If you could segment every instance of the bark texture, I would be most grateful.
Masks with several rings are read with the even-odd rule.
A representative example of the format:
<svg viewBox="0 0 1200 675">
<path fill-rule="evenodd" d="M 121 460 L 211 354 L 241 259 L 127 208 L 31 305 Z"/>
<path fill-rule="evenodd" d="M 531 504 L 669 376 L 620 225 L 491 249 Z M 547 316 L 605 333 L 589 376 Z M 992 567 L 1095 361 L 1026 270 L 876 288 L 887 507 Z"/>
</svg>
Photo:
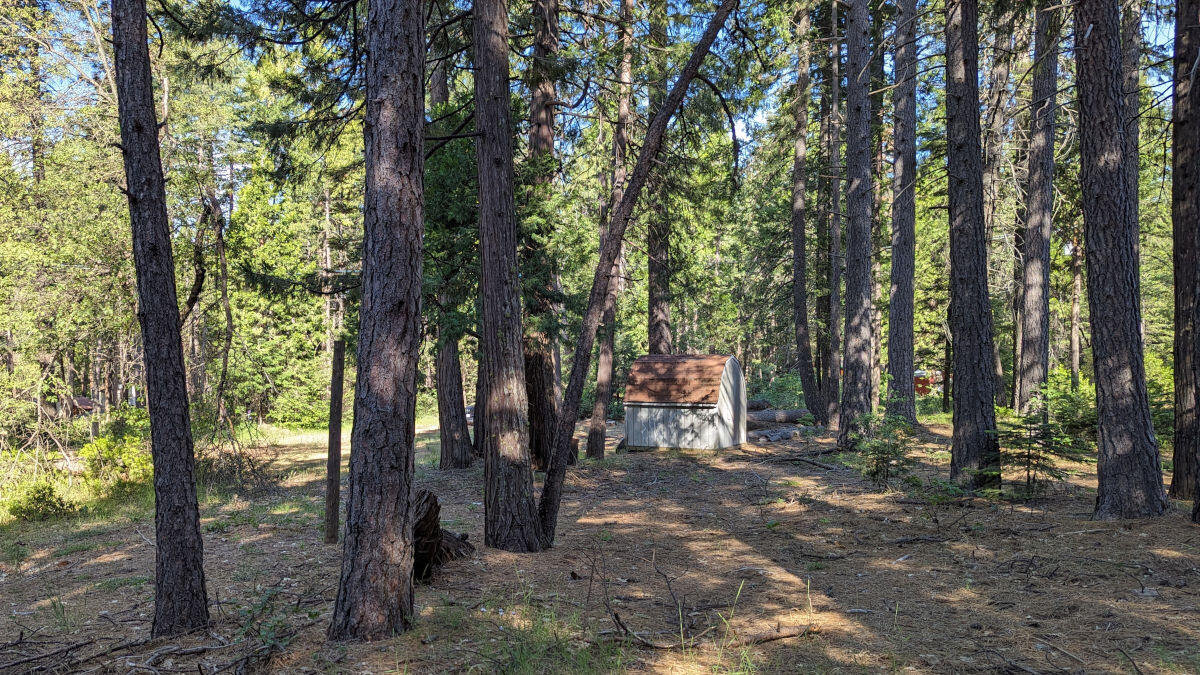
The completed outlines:
<svg viewBox="0 0 1200 675">
<path fill-rule="evenodd" d="M 607 427 L 607 410 L 612 398 L 617 299 L 622 289 L 623 246 L 619 251 L 612 270 L 602 316 L 601 340 L 598 354 L 596 396 L 589 427 L 586 455 L 592 458 L 604 458 Z M 633 0 L 622 0 L 620 32 L 622 55 L 618 73 L 619 83 L 617 118 L 614 126 L 612 191 L 602 217 L 600 243 L 601 250 L 607 235 L 609 213 L 622 199 L 627 178 L 628 130 L 631 111 L 633 39 Z"/>
<path fill-rule="evenodd" d="M 1133 518 L 1161 515 L 1167 506 L 1146 390 L 1140 322 L 1139 269 L 1137 254 L 1138 229 L 1133 205 L 1137 192 L 1126 163 L 1135 159 L 1127 156 L 1119 0 L 1081 0 L 1075 4 L 1077 86 L 1080 123 L 1081 177 L 1088 300 L 1091 317 L 1094 380 L 1096 385 L 1099 423 L 1098 491 L 1094 517 L 1101 519 Z"/>
<path fill-rule="evenodd" d="M 328 425 L 328 435 L 325 502 L 324 544 L 337 544 L 339 537 L 340 517 L 341 444 L 344 383 L 344 365 L 345 343 L 344 339 L 336 339 L 332 346 L 331 380 L 330 391 L 330 409 Z"/>
<path fill-rule="evenodd" d="M 130 213 L 138 298 L 138 317 L 142 336 L 151 434 L 155 497 L 155 604 L 151 633 L 153 637 L 175 635 L 205 626 L 209 622 L 194 472 L 194 460 L 174 266 L 155 113 L 144 0 L 114 0 L 112 7 L 113 44 L 121 140 Z"/>
<path fill-rule="evenodd" d="M 1191 518 L 1200 523 L 1200 425 L 1197 406 L 1198 367 L 1197 316 L 1197 294 L 1200 290 L 1200 85 L 1196 81 L 1196 64 L 1200 56 L 1200 0 L 1180 0 L 1177 4 L 1175 39 L 1173 109 L 1173 186 L 1172 209 L 1174 246 L 1175 298 L 1175 408 L 1174 463 L 1170 496 L 1179 499 L 1197 499 Z"/>
<path fill-rule="evenodd" d="M 518 239 L 513 198 L 514 174 L 509 92 L 509 54 L 507 2 L 503 0 L 478 0 L 474 5 L 475 89 L 479 183 L 479 211 L 482 273 L 480 292 L 482 307 L 481 337 L 486 386 L 485 409 L 475 412 L 486 416 L 484 436 L 480 440 L 485 462 L 485 545 L 515 552 L 541 551 L 541 532 L 534 500 L 521 314 L 521 292 L 517 256 Z"/>
<path fill-rule="evenodd" d="M 340 580 L 328 637 L 332 640 L 375 640 L 391 637 L 410 628 L 413 615 L 413 516 L 410 506 L 414 474 L 415 409 L 419 352 L 422 338 L 421 320 L 424 213 L 423 189 L 425 113 L 424 98 L 425 44 L 423 2 L 416 0 L 375 1 L 369 4 L 365 40 L 367 58 L 364 139 L 365 179 L 362 291 L 347 509 Z"/>
<path fill-rule="evenodd" d="M 871 181 L 871 115 L 869 91 L 870 27 L 866 0 L 848 0 L 846 33 L 848 78 L 847 82 L 846 161 L 848 185 L 847 211 L 845 351 L 841 397 L 838 446 L 845 449 L 853 448 L 862 429 L 862 417 L 871 412 L 871 372 L 873 356 L 871 284 L 872 212 L 874 197 Z"/>
<path fill-rule="evenodd" d="M 978 487 L 999 486 L 1000 459 L 993 402 L 995 392 L 993 323 L 987 283 L 987 236 L 984 218 L 978 84 L 977 0 L 948 0 L 946 36 L 947 90 L 948 187 L 950 259 L 950 326 L 954 344 L 953 373 L 953 428 L 951 478 Z"/>
<path fill-rule="evenodd" d="M 842 218 L 841 177 L 844 171 L 841 158 L 841 55 L 838 25 L 838 0 L 830 0 L 829 55 L 826 89 L 829 99 L 829 117 L 826 152 L 829 164 L 829 205 L 827 238 L 828 282 L 827 340 L 823 357 L 826 416 L 829 425 L 835 428 L 839 425 L 839 408 L 843 337 L 841 288 L 842 278 Z"/>
<path fill-rule="evenodd" d="M 623 198 L 614 209 L 609 221 L 609 233 L 599 257 L 572 362 L 572 367 L 550 465 L 538 510 L 546 545 L 553 543 L 565 475 L 575 423 L 578 415 L 584 383 L 590 368 L 591 354 L 611 278 L 611 269 L 617 258 L 623 237 L 639 195 L 646 182 L 655 158 L 660 150 L 668 122 L 680 105 L 718 33 L 724 26 L 738 0 L 724 0 L 716 10 L 671 89 L 663 106 L 650 122 Z"/>
<path fill-rule="evenodd" d="M 439 469 L 457 469 L 469 467 L 473 458 L 472 443 L 466 417 L 458 337 L 439 327 L 438 332 L 438 342 L 435 358 L 440 439 Z"/>
<path fill-rule="evenodd" d="M 1047 381 L 1049 366 L 1049 314 L 1051 259 L 1051 240 L 1054 200 L 1054 143 L 1057 105 L 1059 12 L 1053 0 L 1039 0 L 1036 11 L 1032 102 L 1030 114 L 1030 131 L 1027 158 L 1027 182 L 1022 241 L 1022 260 L 1019 364 L 1015 375 L 1016 407 L 1021 414 L 1028 412 L 1031 402 Z"/>
<path fill-rule="evenodd" d="M 671 228 L 666 206 L 665 176 L 660 172 L 651 178 L 649 222 L 647 226 L 648 288 L 648 348 L 650 354 L 669 354 L 673 352 L 673 342 L 670 324 L 670 289 L 671 285 L 670 248 Z M 649 87 L 649 109 L 652 116 L 662 110 L 667 96 L 667 0 L 649 0 L 649 41 L 653 51 L 654 71 Z"/>
<path fill-rule="evenodd" d="M 914 329 L 915 225 L 916 140 L 916 68 L 917 64 L 916 25 L 916 0 L 899 0 L 898 5 L 897 25 L 895 34 L 894 149 L 891 255 L 892 259 L 888 333 L 888 371 L 891 375 L 885 409 L 888 415 L 900 417 L 913 424 L 917 423 L 915 406 L 913 333 Z"/>
<path fill-rule="evenodd" d="M 794 116 L 796 127 L 793 160 L 793 182 L 791 216 L 792 252 L 793 310 L 797 363 L 806 405 L 812 411 L 818 425 L 827 425 L 827 409 L 814 370 L 808 305 L 806 220 L 807 216 L 807 170 L 808 148 L 807 140 L 809 116 L 811 50 L 810 46 L 811 10 L 806 4 L 796 15 L 797 70 Z"/>
<path fill-rule="evenodd" d="M 540 212 L 525 224 L 523 235 L 524 265 L 522 275 L 527 281 L 525 292 L 529 317 L 524 343 L 525 377 L 529 411 L 530 450 L 533 468 L 543 470 L 547 467 L 557 425 L 558 395 L 554 356 L 557 328 L 557 319 L 554 302 L 554 265 L 546 252 L 546 244 L 553 235 L 553 214 Z M 531 96 L 529 143 L 536 199 L 540 201 L 546 196 L 555 172 L 554 160 L 556 88 L 554 75 L 559 44 L 559 9 L 557 0 L 533 0 L 534 48 L 529 71 Z"/>
</svg>

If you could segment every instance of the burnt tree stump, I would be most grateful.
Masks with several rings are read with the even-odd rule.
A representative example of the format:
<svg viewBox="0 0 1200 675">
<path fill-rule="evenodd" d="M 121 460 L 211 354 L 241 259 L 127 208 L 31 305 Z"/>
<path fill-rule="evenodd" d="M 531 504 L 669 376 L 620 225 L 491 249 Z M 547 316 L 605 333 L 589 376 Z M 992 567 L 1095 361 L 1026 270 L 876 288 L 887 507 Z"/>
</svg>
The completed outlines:
<svg viewBox="0 0 1200 675">
<path fill-rule="evenodd" d="M 474 546 L 467 541 L 468 537 L 467 533 L 457 534 L 440 527 L 440 505 L 436 496 L 428 490 L 421 490 L 415 495 L 413 504 L 414 514 L 414 578 L 418 580 L 428 580 L 436 570 L 449 561 L 468 556 L 474 552 Z"/>
</svg>

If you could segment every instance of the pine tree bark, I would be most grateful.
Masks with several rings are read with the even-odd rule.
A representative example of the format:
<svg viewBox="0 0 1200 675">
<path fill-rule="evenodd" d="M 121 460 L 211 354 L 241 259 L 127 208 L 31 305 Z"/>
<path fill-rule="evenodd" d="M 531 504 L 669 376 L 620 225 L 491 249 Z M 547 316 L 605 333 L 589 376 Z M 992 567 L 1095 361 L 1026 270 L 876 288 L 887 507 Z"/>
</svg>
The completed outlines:
<svg viewBox="0 0 1200 675">
<path fill-rule="evenodd" d="M 173 258 L 155 112 L 144 0 L 113 0 L 112 5 L 112 30 L 122 154 L 126 178 L 138 296 L 138 318 L 141 329 L 150 420 L 155 494 L 155 605 L 151 633 L 154 637 L 175 635 L 208 625 L 209 619 L 194 472 L 194 459 Z"/>
<path fill-rule="evenodd" d="M 839 428 L 840 385 L 843 365 L 842 299 L 841 294 L 842 272 L 842 219 L 841 178 L 845 170 L 841 157 L 841 75 L 840 70 L 841 52 L 838 31 L 838 14 L 839 0 L 830 0 L 829 51 L 827 86 L 830 107 L 827 154 L 829 161 L 829 217 L 827 257 L 829 261 L 827 339 L 824 361 L 825 370 L 823 378 L 825 389 L 826 417 L 831 428 Z"/>
<path fill-rule="evenodd" d="M 917 13 L 916 0 L 899 0 L 898 7 L 894 63 L 895 89 L 894 94 L 894 164 L 891 249 L 892 260 L 889 305 L 888 362 L 889 381 L 886 411 L 888 415 L 902 418 L 913 424 L 917 423 L 915 404 L 913 331 L 914 327 L 916 129 L 916 62 L 917 58 L 916 31 Z"/>
<path fill-rule="evenodd" d="M 1175 409 L 1174 462 L 1170 496 L 1177 499 L 1196 499 L 1191 520 L 1200 522 L 1200 417 L 1197 406 L 1200 361 L 1197 327 L 1198 312 L 1197 295 L 1200 291 L 1200 83 L 1196 81 L 1195 65 L 1200 59 L 1200 0 L 1179 0 L 1177 4 L 1174 53 L 1172 211 L 1174 248 L 1175 338 Z"/>
<path fill-rule="evenodd" d="M 611 270 L 618 256 L 620 245 L 637 200 L 646 182 L 661 145 L 669 121 L 681 104 L 691 83 L 738 0 L 723 0 L 696 44 L 689 59 L 676 79 L 662 107 L 650 122 L 623 198 L 614 209 L 609 221 L 609 232 L 599 258 L 577 342 L 553 455 L 538 508 L 545 543 L 548 547 L 553 543 L 571 441 L 579 410 L 584 383 L 590 368 L 591 355 L 605 299 L 611 279 Z"/>
<path fill-rule="evenodd" d="M 335 339 L 332 346 L 330 407 L 328 426 L 324 532 L 324 544 L 336 544 L 339 538 L 340 522 L 341 445 L 344 387 L 344 363 L 345 343 L 344 339 Z"/>
<path fill-rule="evenodd" d="M 1027 166 L 1027 182 L 1022 241 L 1022 260 L 1019 364 L 1016 374 L 1016 409 L 1023 414 L 1028 412 L 1032 401 L 1047 381 L 1049 366 L 1049 311 L 1054 190 L 1053 181 L 1055 168 L 1054 143 L 1057 105 L 1059 17 L 1054 0 L 1038 0 L 1036 11 L 1032 98 Z"/>
<path fill-rule="evenodd" d="M 529 411 L 530 450 L 533 468 L 541 471 L 547 467 L 557 425 L 558 407 L 554 352 L 558 321 L 554 305 L 554 263 L 549 259 L 546 246 L 554 231 L 551 214 L 541 214 L 525 226 L 523 247 L 525 264 L 521 275 L 526 279 L 526 306 L 529 316 L 524 343 L 525 377 Z M 531 94 L 529 143 L 535 190 L 539 200 L 547 196 L 555 172 L 554 159 L 556 88 L 554 74 L 559 44 L 559 8 L 557 0 L 533 0 L 534 49 L 529 69 Z"/>
<path fill-rule="evenodd" d="M 513 199 L 513 159 L 509 91 L 508 9 L 506 0 L 477 0 L 474 5 L 475 89 L 479 183 L 479 211 L 482 272 L 480 290 L 482 305 L 481 337 L 486 386 L 485 410 L 475 412 L 486 416 L 486 433 L 480 440 L 485 460 L 485 545 L 515 552 L 541 551 L 541 530 L 534 501 L 521 314 L 521 292 L 517 256 L 518 238 Z"/>
<path fill-rule="evenodd" d="M 823 392 L 818 387 L 813 364 L 812 342 L 808 310 L 806 218 L 807 214 L 807 139 L 809 115 L 811 49 L 810 45 L 811 9 L 805 4 L 796 14 L 797 70 L 794 110 L 796 128 L 793 159 L 793 182 L 791 211 L 793 318 L 797 349 L 796 359 L 807 408 L 813 413 L 816 423 L 823 426 L 827 423 L 827 408 L 823 399 Z"/>
<path fill-rule="evenodd" d="M 604 458 L 607 429 L 607 410 L 612 398 L 617 300 L 622 288 L 623 246 L 613 266 L 607 294 L 604 301 L 600 344 L 597 363 L 596 397 L 590 422 L 586 450 L 587 458 Z M 620 38 L 622 53 L 618 76 L 619 84 L 617 117 L 614 127 L 612 188 L 601 222 L 600 248 L 603 249 L 608 227 L 607 216 L 622 200 L 627 177 L 628 129 L 631 111 L 633 36 L 633 0 L 621 0 Z"/>
<path fill-rule="evenodd" d="M 844 449 L 854 449 L 862 429 L 862 418 L 871 412 L 870 396 L 873 343 L 872 334 L 871 271 L 873 189 L 871 182 L 871 116 L 869 90 L 870 26 L 866 0 L 848 0 L 846 32 L 848 77 L 847 81 L 846 162 L 848 184 L 847 209 L 845 355 L 841 396 L 838 446 Z"/>
<path fill-rule="evenodd" d="M 435 355 L 435 363 L 438 403 L 440 445 L 439 468 L 444 470 L 468 468 L 473 460 L 472 444 L 465 410 L 458 336 L 439 326 L 437 333 L 438 344 Z M 448 297 L 443 296 L 443 305 L 448 301 Z"/>
<path fill-rule="evenodd" d="M 950 225 L 950 326 L 954 344 L 953 427 L 951 478 L 980 488 L 1000 485 L 1000 460 L 995 421 L 994 338 L 987 275 L 987 235 L 984 219 L 978 80 L 977 0 L 948 0 L 946 26 L 948 175 L 949 181 L 948 197 Z"/>
<path fill-rule="evenodd" d="M 1072 391 L 1077 390 L 1080 385 L 1080 377 L 1082 350 L 1082 328 L 1081 305 L 1083 286 L 1083 249 L 1079 233 L 1076 233 L 1072 240 L 1071 247 L 1071 262 L 1072 284 L 1071 298 L 1069 355 Z"/>
<path fill-rule="evenodd" d="M 646 248 L 648 260 L 648 349 L 650 354 L 672 354 L 673 341 L 670 323 L 671 278 L 670 251 L 671 227 L 666 207 L 666 176 L 660 171 L 651 178 Z M 667 95 L 667 50 L 668 46 L 667 21 L 667 0 L 649 0 L 649 41 L 653 56 L 653 78 L 649 85 L 649 109 L 652 117 L 662 109 Z"/>
<path fill-rule="evenodd" d="M 328 636 L 332 641 L 386 639 L 411 627 L 413 616 L 413 498 L 416 389 L 422 333 L 422 279 L 424 208 L 423 184 L 425 116 L 424 93 L 425 58 L 424 1 L 393 0 L 369 3 L 365 34 L 366 70 L 364 238 L 354 414 L 341 574 Z"/>
<path fill-rule="evenodd" d="M 1134 518 L 1161 515 L 1167 508 L 1157 446 L 1150 417 L 1144 370 L 1137 249 L 1138 228 L 1133 204 L 1137 195 L 1127 163 L 1137 159 L 1126 155 L 1126 102 L 1123 89 L 1120 0 L 1081 0 L 1075 4 L 1077 86 L 1080 123 L 1081 179 L 1089 311 L 1093 319 L 1091 323 L 1094 373 L 1099 421 L 1098 491 L 1094 517 L 1100 519 Z"/>
</svg>

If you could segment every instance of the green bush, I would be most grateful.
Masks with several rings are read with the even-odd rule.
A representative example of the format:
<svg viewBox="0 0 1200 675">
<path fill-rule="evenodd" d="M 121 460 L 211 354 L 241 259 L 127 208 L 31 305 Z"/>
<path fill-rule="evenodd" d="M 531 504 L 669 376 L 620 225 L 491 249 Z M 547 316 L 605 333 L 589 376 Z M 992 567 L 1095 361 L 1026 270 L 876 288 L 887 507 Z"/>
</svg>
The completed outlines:
<svg viewBox="0 0 1200 675">
<path fill-rule="evenodd" d="M 74 507 L 59 494 L 52 483 L 42 480 L 29 485 L 22 494 L 11 501 L 8 506 L 9 513 L 16 519 L 20 521 L 42 521 L 58 518 L 69 515 L 74 511 Z"/>
<path fill-rule="evenodd" d="M 79 454 L 84 463 L 88 478 L 104 482 L 122 481 L 141 483 L 150 480 L 153 475 L 153 465 L 151 455 L 140 438 L 131 435 L 115 438 L 103 436 L 84 446 Z"/>
<path fill-rule="evenodd" d="M 102 430 L 102 435 L 113 438 L 123 438 L 129 436 L 142 439 L 150 438 L 150 423 L 148 409 L 135 407 L 123 403 L 110 410 L 108 421 Z"/>
<path fill-rule="evenodd" d="M 878 486 L 887 486 L 892 478 L 898 477 L 909 472 L 913 463 L 911 452 L 915 442 L 910 424 L 899 416 L 885 416 L 879 413 L 870 413 L 859 418 L 859 432 L 852 437 L 855 447 L 859 451 L 858 467 L 865 477 L 871 480 Z"/>
</svg>

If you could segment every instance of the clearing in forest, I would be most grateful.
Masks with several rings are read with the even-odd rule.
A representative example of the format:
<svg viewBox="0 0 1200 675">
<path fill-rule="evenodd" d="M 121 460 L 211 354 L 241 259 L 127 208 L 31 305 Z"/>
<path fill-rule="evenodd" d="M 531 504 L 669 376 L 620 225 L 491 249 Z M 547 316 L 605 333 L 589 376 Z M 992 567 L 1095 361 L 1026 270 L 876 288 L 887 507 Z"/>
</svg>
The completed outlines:
<svg viewBox="0 0 1200 675">
<path fill-rule="evenodd" d="M 321 544 L 324 448 L 315 437 L 291 436 L 261 449 L 269 480 L 256 490 L 201 489 L 207 583 L 215 622 L 211 629 L 180 640 L 148 642 L 154 557 L 152 512 L 132 504 L 123 519 L 73 519 L 44 524 L 8 524 L 0 532 L 5 613 L 0 631 L 0 671 L 205 672 L 261 667 L 288 672 L 714 672 L 1195 672 L 1200 670 L 1200 547 L 1180 504 L 1167 518 L 1135 522 L 1093 522 L 1094 466 L 1074 465 L 1069 479 L 1041 500 L 1025 503 L 962 498 L 948 484 L 948 428 L 933 425 L 922 432 L 918 471 L 898 489 L 880 490 L 830 454 L 831 436 L 710 452 L 616 454 L 601 462 L 584 461 L 569 473 L 557 545 L 547 553 L 520 555 L 482 548 L 482 466 L 455 472 L 436 470 L 437 432 L 418 435 L 418 483 L 440 496 L 445 528 L 468 532 L 479 549 L 472 558 L 453 562 L 417 591 L 418 624 L 406 634 L 375 644 L 330 644 L 323 640 L 337 581 L 341 547 Z"/>
</svg>

